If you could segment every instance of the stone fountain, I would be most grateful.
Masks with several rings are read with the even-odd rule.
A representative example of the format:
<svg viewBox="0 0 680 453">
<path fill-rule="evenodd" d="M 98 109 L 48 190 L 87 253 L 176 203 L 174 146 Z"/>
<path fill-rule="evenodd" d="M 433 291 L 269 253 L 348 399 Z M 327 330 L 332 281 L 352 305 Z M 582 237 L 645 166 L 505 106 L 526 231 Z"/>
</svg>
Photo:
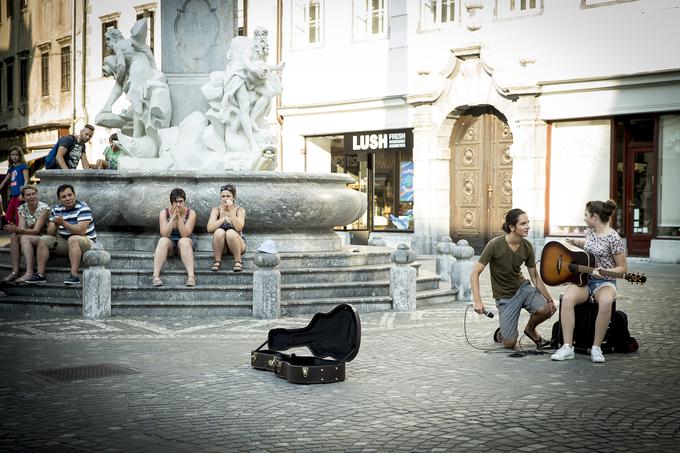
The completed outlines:
<svg viewBox="0 0 680 453">
<path fill-rule="evenodd" d="M 281 258 L 281 314 L 325 312 L 339 303 L 351 303 L 359 310 L 388 310 L 392 308 L 389 281 L 391 249 L 376 247 L 343 247 L 334 227 L 349 224 L 366 212 L 366 196 L 346 186 L 354 182 L 348 174 L 276 173 L 276 140 L 267 121 L 272 99 L 282 90 L 279 74 L 284 65 L 268 65 L 267 31 L 257 27 L 254 38 L 232 37 L 231 31 L 218 29 L 224 18 L 229 17 L 233 1 L 220 2 L 217 10 L 191 11 L 204 3 L 168 0 L 164 3 L 162 23 L 171 25 L 163 31 L 163 47 L 176 51 L 163 54 L 164 64 L 176 72 L 165 74 L 157 69 L 146 41 L 146 19 L 136 22 L 127 39 L 118 30 L 107 32 L 107 44 L 114 53 L 104 61 L 104 73 L 113 76 L 116 81 L 108 98 L 95 120 L 98 125 L 117 129 L 122 152 L 118 170 L 49 170 L 39 172 L 41 200 L 56 204 L 56 188 L 63 183 L 73 184 L 79 199 L 88 203 L 94 214 L 99 245 L 110 252 L 112 313 L 117 314 L 158 314 L 252 315 L 254 254 L 261 241 L 273 239 Z M 169 203 L 169 192 L 179 186 L 187 193 L 187 205 L 197 212 L 198 251 L 195 255 L 198 285 L 194 288 L 183 287 L 185 272 L 179 260 L 169 260 L 163 272 L 166 285 L 160 289 L 151 286 L 153 253 L 158 237 L 158 215 Z M 219 204 L 219 188 L 229 182 L 237 187 L 237 203 L 246 209 L 244 273 L 212 272 L 212 237 L 204 230 L 211 208 Z M 47 284 L 28 287 L 7 287 L 0 306 L 28 304 L 50 310 L 81 310 L 77 288 L 65 288 L 61 282 L 68 268 L 66 258 L 51 259 Z M 451 300 L 450 291 L 439 290 L 437 275 L 418 277 L 419 306 Z M 187 46 L 187 30 L 202 29 L 201 39 L 214 42 L 205 49 Z M 198 62 L 220 62 L 220 66 L 201 79 L 191 74 Z M 114 113 L 113 105 L 125 96 L 130 106 Z M 223 46 L 227 47 L 224 60 L 214 53 Z"/>
</svg>

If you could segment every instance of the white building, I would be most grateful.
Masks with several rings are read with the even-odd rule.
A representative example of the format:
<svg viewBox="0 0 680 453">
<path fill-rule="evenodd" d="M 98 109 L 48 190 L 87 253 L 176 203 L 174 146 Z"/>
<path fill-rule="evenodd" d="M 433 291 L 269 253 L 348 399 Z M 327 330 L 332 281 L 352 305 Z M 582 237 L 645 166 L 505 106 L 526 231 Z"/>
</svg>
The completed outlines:
<svg viewBox="0 0 680 453">
<path fill-rule="evenodd" d="M 73 102 L 77 110 L 72 120 L 92 121 L 108 95 L 113 81 L 101 77 L 101 61 L 105 53 L 103 31 L 115 25 L 127 36 L 136 19 L 148 16 L 157 65 L 167 73 L 171 88 L 186 83 L 197 87 L 207 79 L 206 69 L 184 74 L 166 70 L 169 60 L 186 51 L 181 42 L 167 43 L 167 31 L 176 24 L 169 17 L 194 18 L 201 24 L 188 47 L 198 50 L 217 43 L 205 19 L 223 20 L 225 15 L 238 16 L 240 30 L 247 33 L 262 24 L 270 30 L 270 59 L 286 63 L 282 76 L 284 89 L 272 114 L 272 123 L 280 128 L 280 166 L 283 171 L 348 172 L 356 178 L 355 188 L 366 193 L 370 210 L 343 233 L 353 241 L 365 241 L 368 235 L 379 231 L 388 243 L 409 242 L 419 253 L 432 253 L 434 244 L 443 236 L 466 239 L 478 248 L 498 232 L 505 210 L 521 206 L 532 219 L 532 237 L 538 246 L 547 238 L 582 234 L 585 201 L 612 197 L 620 207 L 613 226 L 624 236 L 630 255 L 648 256 L 657 261 L 680 262 L 680 204 L 677 199 L 680 176 L 680 62 L 679 43 L 680 0 L 282 0 L 200 1 L 159 0 L 151 3 L 123 0 L 119 2 L 89 1 L 86 18 L 75 18 L 87 32 L 74 40 L 86 46 L 83 54 L 86 96 Z M 102 151 L 110 131 L 98 127 L 92 160 Z M 173 111 L 178 112 L 196 99 L 173 99 Z"/>
<path fill-rule="evenodd" d="M 654 260 L 680 262 L 680 204 L 677 199 L 680 170 L 680 65 L 679 40 L 680 0 L 396 0 L 312 1 L 284 0 L 279 8 L 281 59 L 286 62 L 279 113 L 283 118 L 282 169 L 345 172 L 355 175 L 357 188 L 367 193 L 369 213 L 349 228 L 353 231 L 380 232 L 390 242 L 408 240 L 419 253 L 430 253 L 440 237 L 466 238 L 478 248 L 498 232 L 506 209 L 523 207 L 532 220 L 532 236 L 539 246 L 546 237 L 582 234 L 584 204 L 591 199 L 614 199 L 620 207 L 613 226 L 625 237 L 629 255 L 652 256 Z M 261 13 L 276 11 L 277 1 L 248 1 L 248 24 L 256 23 Z"/>
</svg>

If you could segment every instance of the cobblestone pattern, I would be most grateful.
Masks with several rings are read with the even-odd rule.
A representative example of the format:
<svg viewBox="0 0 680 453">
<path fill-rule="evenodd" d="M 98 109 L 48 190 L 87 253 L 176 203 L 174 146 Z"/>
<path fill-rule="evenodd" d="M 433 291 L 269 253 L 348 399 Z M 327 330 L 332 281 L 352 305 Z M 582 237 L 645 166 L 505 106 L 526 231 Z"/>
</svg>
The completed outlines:
<svg viewBox="0 0 680 453">
<path fill-rule="evenodd" d="M 548 355 L 530 355 L 515 359 L 490 340 L 498 322 L 466 311 L 466 304 L 457 302 L 443 308 L 404 312 L 362 314 L 362 345 L 357 358 L 347 365 L 347 381 L 335 384 L 306 386 L 292 385 L 270 373 L 249 368 L 249 352 L 265 340 L 270 327 L 304 327 L 311 317 L 285 318 L 279 320 L 180 318 L 114 318 L 98 321 L 69 318 L 47 319 L 3 319 L 0 323 L 0 451 L 40 450 L 45 451 L 483 451 L 676 451 L 680 436 L 680 324 L 680 266 L 639 264 L 630 267 L 647 273 L 650 281 L 643 287 L 621 282 L 617 308 L 628 312 L 631 333 L 641 342 L 639 353 L 608 355 L 605 365 L 592 365 L 588 356 L 578 355 L 574 361 L 551 362 Z M 113 362 L 141 370 L 141 374 L 51 384 L 27 373 L 34 370 Z M 539 328 L 547 338 L 554 318 Z M 483 293 L 489 301 L 488 272 L 483 281 Z M 522 347 L 531 350 L 530 340 L 523 339 Z M 551 288 L 555 296 L 563 289 Z"/>
</svg>

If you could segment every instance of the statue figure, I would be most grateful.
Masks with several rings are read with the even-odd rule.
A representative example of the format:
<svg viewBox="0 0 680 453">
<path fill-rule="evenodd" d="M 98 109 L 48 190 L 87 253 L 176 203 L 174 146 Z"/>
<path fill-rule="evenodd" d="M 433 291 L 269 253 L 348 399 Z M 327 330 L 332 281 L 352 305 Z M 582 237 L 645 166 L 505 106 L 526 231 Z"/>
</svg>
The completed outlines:
<svg viewBox="0 0 680 453">
<path fill-rule="evenodd" d="M 106 44 L 114 53 L 104 59 L 103 75 L 115 77 L 115 83 L 104 106 L 95 119 L 96 124 L 106 127 L 123 129 L 131 132 L 133 137 L 141 137 L 149 134 L 157 141 L 156 130 L 169 126 L 171 115 L 170 93 L 164 74 L 157 69 L 151 50 L 146 43 L 147 27 L 147 18 L 142 18 L 132 26 L 130 39 L 125 39 L 120 31 L 114 27 L 105 33 Z M 131 104 L 130 108 L 118 114 L 111 113 L 113 105 L 124 93 Z"/>
<path fill-rule="evenodd" d="M 272 98 L 281 92 L 281 82 L 276 72 L 281 71 L 285 64 L 271 66 L 267 64 L 269 49 L 266 29 L 259 27 L 255 31 L 253 40 L 243 37 L 236 37 L 232 39 L 227 56 L 227 64 L 225 70 L 211 73 L 210 81 L 201 88 L 210 106 L 206 114 L 217 134 L 223 136 L 226 151 L 232 167 L 255 170 L 271 168 L 274 163 L 275 153 L 275 136 L 270 132 L 266 117 L 270 110 Z"/>
<path fill-rule="evenodd" d="M 106 32 L 107 44 L 115 53 L 104 60 L 104 73 L 115 77 L 116 82 L 104 106 L 96 119 L 97 124 L 107 127 L 123 129 L 118 135 L 120 148 L 119 169 L 192 170 L 274 170 L 276 166 L 276 139 L 267 122 L 272 99 L 283 90 L 278 74 L 285 65 L 268 65 L 269 47 L 267 41 L 267 30 L 260 27 L 256 29 L 252 41 L 244 36 L 231 39 L 225 71 L 212 71 L 209 81 L 200 87 L 210 106 L 206 112 L 194 111 L 175 126 L 169 127 L 170 115 L 170 93 L 163 73 L 157 70 L 149 48 L 145 43 L 146 22 L 144 18 L 133 25 L 130 39 L 124 39 L 116 28 Z M 112 106 L 124 92 L 131 103 L 131 108 L 118 114 L 112 113 Z"/>
</svg>

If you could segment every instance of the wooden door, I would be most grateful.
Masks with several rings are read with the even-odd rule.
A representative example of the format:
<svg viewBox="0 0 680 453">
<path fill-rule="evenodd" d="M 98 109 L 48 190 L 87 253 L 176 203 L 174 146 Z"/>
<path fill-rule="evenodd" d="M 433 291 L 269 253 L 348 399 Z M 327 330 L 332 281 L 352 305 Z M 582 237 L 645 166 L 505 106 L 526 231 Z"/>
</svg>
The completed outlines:
<svg viewBox="0 0 680 453">
<path fill-rule="evenodd" d="M 453 152 L 451 162 L 450 235 L 456 242 L 460 239 L 466 239 L 478 254 L 489 239 L 501 233 L 501 226 L 506 212 L 512 208 L 512 160 L 509 150 L 512 140 L 510 129 L 497 112 L 492 107 L 472 109 L 458 120 L 453 132 L 450 147 Z"/>
<path fill-rule="evenodd" d="M 656 216 L 656 193 L 655 184 L 656 180 L 657 144 L 657 122 L 655 117 L 648 118 L 634 118 L 626 121 L 626 142 L 624 187 L 625 232 L 628 255 L 633 256 L 649 256 L 650 243 L 655 234 Z"/>
</svg>

